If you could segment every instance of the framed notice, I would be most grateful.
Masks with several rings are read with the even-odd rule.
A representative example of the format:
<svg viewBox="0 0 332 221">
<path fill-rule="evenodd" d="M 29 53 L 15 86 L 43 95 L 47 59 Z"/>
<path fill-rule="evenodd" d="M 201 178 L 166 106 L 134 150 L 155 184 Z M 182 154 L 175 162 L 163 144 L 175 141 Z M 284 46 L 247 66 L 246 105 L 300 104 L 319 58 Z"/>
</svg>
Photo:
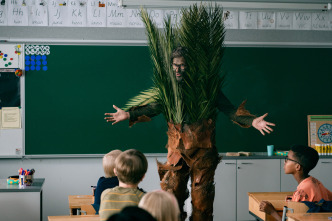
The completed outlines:
<svg viewBox="0 0 332 221">
<path fill-rule="evenodd" d="M 315 144 L 328 144 L 332 143 L 332 115 L 308 115 L 308 145 L 315 148 Z"/>
</svg>

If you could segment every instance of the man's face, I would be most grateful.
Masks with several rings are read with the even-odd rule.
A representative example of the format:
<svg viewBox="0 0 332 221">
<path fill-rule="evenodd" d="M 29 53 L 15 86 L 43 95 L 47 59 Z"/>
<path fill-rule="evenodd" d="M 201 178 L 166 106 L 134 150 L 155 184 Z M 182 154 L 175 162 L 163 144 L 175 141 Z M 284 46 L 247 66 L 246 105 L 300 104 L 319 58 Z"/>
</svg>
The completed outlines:
<svg viewBox="0 0 332 221">
<path fill-rule="evenodd" d="M 178 82 L 182 81 L 185 71 L 186 67 L 186 63 L 184 57 L 178 57 L 173 59 L 173 64 L 172 62 L 173 69 L 176 75 L 176 78 Z"/>
</svg>

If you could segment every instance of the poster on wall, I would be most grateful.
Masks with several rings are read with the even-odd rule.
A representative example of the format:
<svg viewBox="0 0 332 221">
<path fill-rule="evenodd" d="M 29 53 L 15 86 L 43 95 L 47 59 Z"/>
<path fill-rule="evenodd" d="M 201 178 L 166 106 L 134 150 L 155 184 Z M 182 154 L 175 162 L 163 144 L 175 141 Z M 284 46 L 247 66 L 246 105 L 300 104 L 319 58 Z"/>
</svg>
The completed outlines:
<svg viewBox="0 0 332 221">
<path fill-rule="evenodd" d="M 0 44 L 0 108 L 5 107 L 20 107 L 20 77 L 14 72 L 18 69 L 22 67 L 22 60 L 21 58 L 22 54 L 23 46 L 15 44 Z"/>
</svg>

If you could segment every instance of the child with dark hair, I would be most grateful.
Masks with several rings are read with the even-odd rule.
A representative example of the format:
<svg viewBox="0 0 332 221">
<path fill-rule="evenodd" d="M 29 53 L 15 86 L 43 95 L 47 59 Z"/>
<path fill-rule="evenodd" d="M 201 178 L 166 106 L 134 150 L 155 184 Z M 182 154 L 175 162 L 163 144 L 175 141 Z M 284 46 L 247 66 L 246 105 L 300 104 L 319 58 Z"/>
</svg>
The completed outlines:
<svg viewBox="0 0 332 221">
<path fill-rule="evenodd" d="M 300 202 L 302 201 L 317 202 L 321 200 L 330 201 L 332 200 L 332 193 L 327 189 L 324 186 L 320 181 L 313 177 L 309 175 L 309 172 L 316 166 L 319 159 L 318 154 L 316 150 L 308 146 L 302 145 L 293 145 L 290 150 L 287 157 L 285 159 L 284 168 L 285 174 L 292 174 L 294 178 L 298 183 L 297 189 L 293 194 L 290 199 L 291 201 Z M 281 220 L 281 218 L 271 203 L 267 201 L 262 201 L 260 205 L 260 211 L 265 212 L 273 216 L 277 221 Z"/>
<path fill-rule="evenodd" d="M 157 221 L 150 213 L 143 209 L 136 206 L 127 206 L 129 207 L 125 207 L 121 212 L 114 214 L 107 219 L 107 221 Z"/>
</svg>

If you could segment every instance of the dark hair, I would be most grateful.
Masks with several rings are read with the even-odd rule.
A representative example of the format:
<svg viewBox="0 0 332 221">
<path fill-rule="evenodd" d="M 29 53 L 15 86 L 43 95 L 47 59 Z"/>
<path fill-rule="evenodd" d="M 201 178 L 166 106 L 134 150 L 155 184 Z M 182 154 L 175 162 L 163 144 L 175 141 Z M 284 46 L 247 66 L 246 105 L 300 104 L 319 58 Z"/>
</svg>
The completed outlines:
<svg viewBox="0 0 332 221">
<path fill-rule="evenodd" d="M 173 61 L 174 58 L 184 57 L 186 60 L 186 57 L 188 53 L 188 51 L 186 47 L 179 46 L 173 50 L 172 53 L 171 57 L 171 61 Z"/>
<path fill-rule="evenodd" d="M 293 145 L 290 150 L 294 153 L 294 156 L 303 168 L 303 171 L 304 175 L 308 175 L 311 170 L 317 165 L 319 158 L 318 152 L 315 149 L 305 145 Z"/>
<path fill-rule="evenodd" d="M 136 206 L 129 206 L 122 209 L 122 211 L 116 214 L 114 214 L 107 219 L 107 221 L 157 221 L 150 213 L 143 209 Z"/>
</svg>

